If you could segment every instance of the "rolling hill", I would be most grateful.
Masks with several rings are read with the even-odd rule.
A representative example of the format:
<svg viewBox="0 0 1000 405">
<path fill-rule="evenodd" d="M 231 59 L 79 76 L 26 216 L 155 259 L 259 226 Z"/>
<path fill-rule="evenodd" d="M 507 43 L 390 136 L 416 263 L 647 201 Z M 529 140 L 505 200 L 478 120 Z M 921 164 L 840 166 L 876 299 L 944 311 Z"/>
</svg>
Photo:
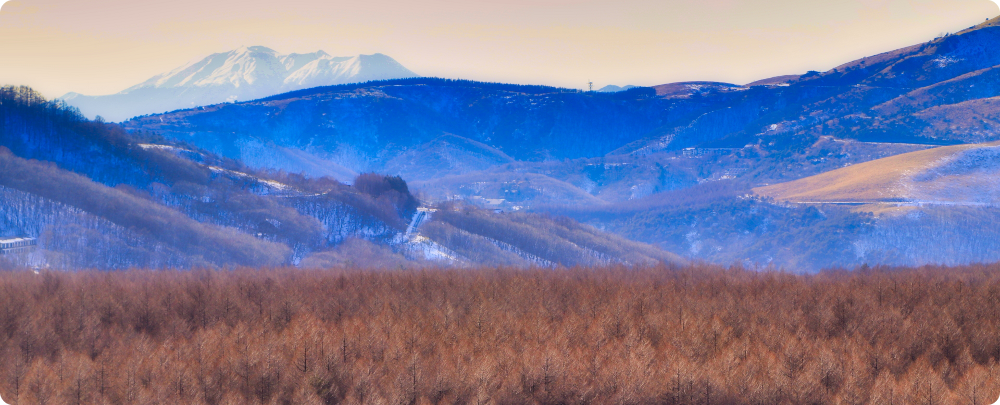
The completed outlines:
<svg viewBox="0 0 1000 405">
<path fill-rule="evenodd" d="M 941 147 L 903 154 L 867 162 L 789 182 L 754 189 L 755 193 L 782 201 L 800 203 L 852 204 L 865 203 L 968 205 L 986 205 L 1000 203 L 1000 185 L 996 180 L 1000 174 L 1000 141 L 986 144 L 967 144 Z"/>
</svg>

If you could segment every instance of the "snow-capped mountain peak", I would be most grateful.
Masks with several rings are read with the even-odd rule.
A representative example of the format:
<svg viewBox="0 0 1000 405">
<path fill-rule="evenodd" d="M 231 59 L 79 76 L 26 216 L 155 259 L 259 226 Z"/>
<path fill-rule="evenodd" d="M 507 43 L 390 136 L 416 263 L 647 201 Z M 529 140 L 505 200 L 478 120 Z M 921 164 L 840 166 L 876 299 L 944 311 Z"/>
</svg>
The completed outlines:
<svg viewBox="0 0 1000 405">
<path fill-rule="evenodd" d="M 294 72 L 301 68 L 306 64 L 320 58 L 328 58 L 332 56 L 321 50 L 316 52 L 304 54 L 293 53 L 279 57 L 287 72 Z M 347 60 L 347 57 L 342 58 Z"/>
<path fill-rule="evenodd" d="M 121 93 L 128 93 L 140 88 L 161 88 L 231 86 L 237 88 L 254 85 L 267 88 L 264 92 L 289 91 L 307 87 L 365 81 L 418 76 L 384 54 L 335 57 L 321 50 L 304 54 L 293 53 L 284 55 L 264 46 L 244 46 L 228 52 L 213 54 L 203 59 L 193 61 L 170 72 L 158 75 Z"/>
<path fill-rule="evenodd" d="M 257 83 L 273 86 L 274 82 L 280 82 L 287 73 L 287 68 L 283 65 L 277 52 L 269 48 L 261 46 L 244 46 L 228 52 L 212 54 L 205 58 L 191 62 L 172 71 L 154 77 L 140 84 L 127 89 L 121 93 L 128 93 L 141 88 L 170 88 L 223 86 L 230 85 L 237 88 Z"/>
<path fill-rule="evenodd" d="M 114 95 L 96 97 L 70 93 L 62 97 L 64 101 L 79 108 L 87 116 L 101 115 L 113 121 L 120 121 L 134 116 L 211 104 L 256 99 L 284 92 L 319 86 L 414 77 L 419 76 L 390 57 L 380 54 L 335 57 L 321 50 L 310 53 L 281 54 L 274 50 L 263 46 L 244 46 L 227 52 L 216 53 L 190 62 L 166 73 L 160 74 Z"/>
<path fill-rule="evenodd" d="M 379 53 L 371 55 L 360 55 L 348 58 L 326 57 L 317 58 L 288 75 L 284 82 L 286 86 L 304 88 L 326 85 L 325 83 L 340 82 L 351 80 L 358 82 L 373 80 L 379 80 L 383 77 L 392 76 L 401 72 L 410 72 L 391 57 Z"/>
</svg>

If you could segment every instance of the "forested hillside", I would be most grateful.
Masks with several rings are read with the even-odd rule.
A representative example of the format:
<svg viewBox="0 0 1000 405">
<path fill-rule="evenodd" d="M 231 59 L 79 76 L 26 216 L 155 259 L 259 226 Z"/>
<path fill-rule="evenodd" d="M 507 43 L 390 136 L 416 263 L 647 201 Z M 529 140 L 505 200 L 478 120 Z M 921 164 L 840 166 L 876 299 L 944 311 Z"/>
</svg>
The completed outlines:
<svg viewBox="0 0 1000 405">
<path fill-rule="evenodd" d="M 208 265 L 254 265 L 294 263 L 310 253 L 360 232 L 369 237 L 391 239 L 414 204 L 397 211 L 390 200 L 352 189 L 330 179 L 307 179 L 300 176 L 250 171 L 236 161 L 224 159 L 183 145 L 165 143 L 154 135 L 129 135 L 117 125 L 86 121 L 66 107 L 40 98 L 28 88 L 3 88 L 3 138 L 4 186 L 33 194 L 40 204 L 61 203 L 106 220 L 190 257 L 182 263 Z M 22 225 L 5 229 L 6 233 L 40 234 L 45 231 L 30 218 L 17 218 Z M 130 263 L 129 254 L 106 253 L 125 256 L 121 263 Z M 11 206 L 24 203 L 16 199 L 10 199 Z M 118 263 L 102 267 L 122 267 Z"/>
<path fill-rule="evenodd" d="M 77 208 L 18 190 L 0 186 L 0 229 L 6 237 L 19 236 L 37 237 L 39 246 L 44 248 L 27 254 L 9 255 L 0 260 L 8 266 L 24 266 L 69 269 L 185 268 L 209 265 L 197 259 L 189 257 L 176 249 L 153 238 Z"/>
<path fill-rule="evenodd" d="M 503 403 L 730 405 L 799 404 L 988 404 L 1000 394 L 996 368 L 1000 361 L 997 302 L 1000 270 L 996 265 L 953 268 L 867 268 L 808 276 L 701 265 L 692 267 L 588 268 L 523 271 L 489 269 L 400 271 L 261 269 L 218 272 L 129 271 L 120 273 L 0 272 L 0 356 L 0 394 L 10 404 L 176 403 L 180 404 Z"/>
<path fill-rule="evenodd" d="M 440 245 L 421 236 L 413 221 L 420 203 L 402 178 L 371 173 L 357 175 L 349 186 L 329 177 L 311 177 L 274 170 L 248 168 L 239 161 L 218 156 L 182 142 L 171 141 L 149 132 L 128 133 L 118 124 L 89 121 L 61 102 L 49 102 L 28 88 L 3 87 L 0 91 L 0 181 L 3 192 L 0 203 L 3 213 L 2 236 L 23 236 L 39 238 L 40 246 L 34 253 L 9 257 L 17 263 L 38 267 L 83 268 L 263 266 L 327 263 L 311 256 L 366 257 L 374 262 L 388 262 L 371 254 L 389 257 L 403 257 L 403 266 L 418 266 L 430 259 L 458 265 L 505 264 L 440 253 Z M 517 265 L 572 265 L 577 263 L 557 250 L 545 252 L 541 261 Z M 601 259 L 607 262 L 632 262 L 627 251 Z M 379 248 L 353 242 L 340 246 L 350 240 L 363 240 Z M 636 243 L 631 249 L 658 249 Z M 510 221 L 505 217 L 489 213 L 498 222 Z M 609 235 L 594 235 L 598 238 L 618 239 Z M 681 260 L 663 253 L 659 257 Z"/>
<path fill-rule="evenodd" d="M 433 215 L 431 223 L 424 225 L 423 232 L 426 236 L 467 257 L 491 257 L 477 262 L 494 262 L 506 265 L 543 265 L 558 263 L 568 266 L 584 266 L 607 265 L 618 262 L 634 265 L 648 265 L 661 262 L 670 263 L 681 263 L 685 260 L 674 254 L 614 235 L 609 235 L 565 217 L 552 217 L 548 215 L 517 213 L 493 215 L 488 211 L 469 206 L 447 203 L 440 205 Z"/>
</svg>

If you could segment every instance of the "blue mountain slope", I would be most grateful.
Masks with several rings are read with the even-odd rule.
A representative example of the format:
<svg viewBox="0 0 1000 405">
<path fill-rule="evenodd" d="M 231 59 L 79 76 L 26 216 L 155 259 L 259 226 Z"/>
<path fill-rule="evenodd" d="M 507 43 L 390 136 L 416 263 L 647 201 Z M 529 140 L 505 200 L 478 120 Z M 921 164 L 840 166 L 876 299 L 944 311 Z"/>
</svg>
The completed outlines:
<svg viewBox="0 0 1000 405">
<path fill-rule="evenodd" d="M 745 86 L 710 82 L 687 82 L 609 93 L 424 78 L 307 89 L 248 102 L 199 108 L 140 118 L 124 124 L 132 131 L 151 130 L 170 138 L 184 140 L 229 157 L 243 156 L 249 143 L 292 149 L 359 171 L 388 169 L 419 179 L 435 199 L 462 198 L 490 206 L 557 210 L 632 237 L 705 259 L 762 261 L 813 269 L 832 263 L 851 265 L 869 259 L 912 265 L 933 261 L 956 263 L 992 258 L 987 249 L 968 249 L 970 234 L 954 227 L 942 230 L 954 236 L 947 245 L 913 256 L 913 246 L 931 246 L 917 236 L 929 223 L 895 217 L 877 218 L 846 208 L 786 207 L 747 195 L 752 187 L 797 179 L 865 161 L 948 144 L 999 140 L 996 70 L 1000 62 L 1000 28 L 990 23 L 920 44 L 853 61 L 824 72 L 809 72 L 762 80 Z M 670 202 L 704 192 L 699 186 L 725 180 L 739 184 L 731 195 L 675 206 Z M 967 218 L 974 214 L 934 206 L 922 214 L 946 226 L 948 217 Z M 999 223 L 996 211 L 982 211 L 985 223 Z M 620 206 L 632 200 L 644 202 L 635 211 Z M 463 167 L 449 162 L 460 157 L 472 163 Z M 440 142 L 446 134 L 461 142 Z M 961 257 L 945 257 L 949 251 L 962 252 Z M 508 156 L 513 162 L 489 157 Z"/>
<path fill-rule="evenodd" d="M 584 92 L 540 86 L 523 86 L 422 78 L 305 89 L 249 102 L 211 106 L 134 119 L 125 124 L 130 129 L 152 130 L 232 158 L 247 157 L 249 145 L 270 145 L 306 153 L 309 158 L 330 161 L 354 171 L 380 170 L 403 153 L 447 133 L 487 145 L 521 161 L 591 158 L 612 154 L 645 154 L 691 147 L 736 148 L 755 143 L 776 153 L 792 144 L 807 145 L 825 136 L 889 143 L 946 144 L 970 138 L 961 133 L 925 130 L 940 127 L 937 121 L 908 122 L 907 117 L 933 107 L 1000 95 L 989 74 L 975 74 L 1000 63 L 1000 57 L 986 45 L 1000 43 L 1000 27 L 989 26 L 851 62 L 826 72 L 811 72 L 745 86 L 706 82 L 677 83 L 614 93 Z M 961 77 L 964 88 L 976 87 L 967 97 L 954 97 L 948 92 L 929 90 Z M 304 167 L 298 162 L 274 161 L 266 165 L 293 170 Z M 887 108 L 884 104 L 921 106 L 916 109 Z M 978 133 L 975 138 L 989 140 L 1000 136 Z M 921 98 L 906 105 L 900 99 Z"/>
<path fill-rule="evenodd" d="M 432 259 L 444 264 L 500 264 L 458 254 L 439 254 L 444 248 L 422 236 L 416 227 L 428 211 L 417 211 L 419 203 L 401 178 L 370 173 L 358 175 L 351 187 L 330 178 L 311 178 L 275 171 L 252 170 L 235 160 L 222 158 L 202 149 L 145 132 L 127 133 L 120 125 L 86 120 L 62 102 L 48 102 L 29 88 L 0 87 L 0 236 L 22 236 L 38 238 L 38 248 L 32 255 L 7 257 L 28 264 L 65 268 L 188 267 L 273 266 L 326 262 L 309 258 L 333 255 L 361 266 L 390 263 L 370 254 L 406 255 L 408 266 L 420 266 Z M 579 228 L 590 235 L 593 247 L 574 250 L 573 263 L 632 262 L 638 257 L 647 261 L 679 258 L 649 246 L 608 236 L 599 244 L 600 232 Z M 551 222 L 539 221 L 520 235 L 493 236 L 514 247 L 528 236 L 559 240 L 573 238 Z M 510 161 L 509 157 L 474 142 L 455 137 L 440 138 L 442 156 L 450 155 L 451 145 L 478 146 L 485 160 Z M 545 252 L 537 259 L 550 265 L 560 264 L 565 252 Z M 510 220 L 487 210 L 479 213 L 502 225 Z M 448 242 L 461 244 L 477 235 L 449 235 Z M 621 252 L 619 256 L 598 256 L 600 249 Z M 382 246 L 376 249 L 365 248 L 373 243 Z"/>
</svg>

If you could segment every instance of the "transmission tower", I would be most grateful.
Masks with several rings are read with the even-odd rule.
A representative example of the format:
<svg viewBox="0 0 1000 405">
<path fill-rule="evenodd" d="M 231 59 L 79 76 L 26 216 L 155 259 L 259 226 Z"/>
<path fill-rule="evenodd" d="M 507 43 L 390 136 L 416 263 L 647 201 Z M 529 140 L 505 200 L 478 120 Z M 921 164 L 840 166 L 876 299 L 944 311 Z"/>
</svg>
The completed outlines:
<svg viewBox="0 0 1000 405">
<path fill-rule="evenodd" d="M 593 83 L 592 81 L 588 81 L 589 89 L 589 91 L 593 92 Z"/>
</svg>

